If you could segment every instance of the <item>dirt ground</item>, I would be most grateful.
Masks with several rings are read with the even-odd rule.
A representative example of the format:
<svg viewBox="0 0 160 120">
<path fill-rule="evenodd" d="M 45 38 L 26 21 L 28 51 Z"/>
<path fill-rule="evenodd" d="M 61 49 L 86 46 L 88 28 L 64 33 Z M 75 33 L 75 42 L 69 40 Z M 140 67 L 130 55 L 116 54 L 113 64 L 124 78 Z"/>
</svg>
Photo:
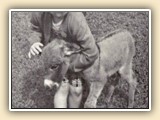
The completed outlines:
<svg viewBox="0 0 160 120">
<path fill-rule="evenodd" d="M 28 40 L 31 32 L 30 28 L 30 16 L 31 12 L 12 12 L 12 26 L 11 24 L 12 30 L 12 35 L 11 39 L 12 45 L 12 55 L 11 53 L 12 64 L 11 69 L 12 73 L 12 77 L 11 81 L 12 85 L 12 108 L 53 108 L 53 100 L 55 89 L 51 90 L 44 88 L 43 84 L 43 80 L 45 72 L 42 68 L 42 61 L 37 57 L 30 59 L 29 60 L 27 55 L 29 50 L 30 44 Z M 114 30 L 119 29 L 126 29 L 131 32 L 135 41 L 136 50 L 136 54 L 133 61 L 133 69 L 135 73 L 137 78 L 138 84 L 135 95 L 135 103 L 134 108 L 149 108 L 149 13 L 145 11 L 138 12 L 134 11 L 135 12 L 86 12 L 86 18 L 88 22 L 90 28 L 95 38 L 96 39 Z M 102 106 L 106 106 L 108 108 L 127 108 L 127 104 L 128 98 L 127 94 L 128 92 L 128 84 L 124 81 L 120 80 L 119 85 L 115 91 L 112 98 L 109 107 L 105 101 L 105 98 L 107 94 L 107 87 L 105 87 L 99 99 L 97 104 Z M 116 75 L 109 79 L 120 78 Z"/>
</svg>

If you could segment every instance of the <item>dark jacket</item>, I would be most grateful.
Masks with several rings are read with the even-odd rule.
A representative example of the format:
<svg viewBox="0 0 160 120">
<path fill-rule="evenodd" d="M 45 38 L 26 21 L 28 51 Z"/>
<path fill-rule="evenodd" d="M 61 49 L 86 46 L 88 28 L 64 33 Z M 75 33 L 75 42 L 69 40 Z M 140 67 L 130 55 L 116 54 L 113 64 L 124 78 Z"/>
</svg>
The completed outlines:
<svg viewBox="0 0 160 120">
<path fill-rule="evenodd" d="M 93 35 L 92 35 L 85 18 L 82 12 L 69 12 L 65 17 L 59 31 L 58 32 L 53 30 L 52 29 L 52 16 L 50 13 L 46 12 L 34 12 L 31 17 L 32 29 L 33 30 L 32 34 L 30 38 L 31 44 L 38 41 L 44 44 L 45 45 L 49 43 L 52 39 L 52 38 L 57 37 L 60 35 L 68 42 L 77 44 L 83 51 L 81 54 L 77 55 L 76 59 L 71 63 L 71 70 L 75 72 L 79 72 L 83 70 L 93 64 L 96 59 L 97 59 L 98 55 L 98 50 L 94 40 Z"/>
</svg>

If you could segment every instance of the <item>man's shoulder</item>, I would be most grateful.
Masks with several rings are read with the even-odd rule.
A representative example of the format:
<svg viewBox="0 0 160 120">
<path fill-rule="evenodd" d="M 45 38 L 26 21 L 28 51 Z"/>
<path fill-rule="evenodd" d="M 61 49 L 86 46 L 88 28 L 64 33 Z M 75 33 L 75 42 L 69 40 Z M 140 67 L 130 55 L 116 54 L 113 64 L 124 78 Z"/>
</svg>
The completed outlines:
<svg viewBox="0 0 160 120">
<path fill-rule="evenodd" d="M 70 23 L 73 24 L 79 22 L 81 22 L 85 20 L 85 18 L 82 12 L 69 12 L 67 16 L 68 16 L 67 19 L 68 17 L 68 21 L 72 22 Z"/>
</svg>

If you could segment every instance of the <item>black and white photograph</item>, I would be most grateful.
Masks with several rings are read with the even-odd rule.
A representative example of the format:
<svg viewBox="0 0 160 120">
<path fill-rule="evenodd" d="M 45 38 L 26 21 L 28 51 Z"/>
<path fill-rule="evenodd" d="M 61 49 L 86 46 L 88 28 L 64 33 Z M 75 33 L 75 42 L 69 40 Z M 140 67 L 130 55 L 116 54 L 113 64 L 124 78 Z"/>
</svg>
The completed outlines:
<svg viewBox="0 0 160 120">
<path fill-rule="evenodd" d="M 12 111 L 150 111 L 151 109 L 151 9 L 10 9 L 9 12 L 9 110 Z"/>
</svg>

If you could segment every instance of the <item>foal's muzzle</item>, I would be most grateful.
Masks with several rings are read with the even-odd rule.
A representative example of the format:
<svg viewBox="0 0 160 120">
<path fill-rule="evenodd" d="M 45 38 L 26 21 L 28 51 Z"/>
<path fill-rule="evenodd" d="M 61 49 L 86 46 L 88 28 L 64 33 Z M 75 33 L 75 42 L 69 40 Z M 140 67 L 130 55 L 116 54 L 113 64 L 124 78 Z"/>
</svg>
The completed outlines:
<svg viewBox="0 0 160 120">
<path fill-rule="evenodd" d="M 59 86 L 59 83 L 53 81 L 48 79 L 45 79 L 44 81 L 44 85 L 45 87 L 49 87 L 51 90 L 55 85 L 58 89 Z"/>
</svg>

